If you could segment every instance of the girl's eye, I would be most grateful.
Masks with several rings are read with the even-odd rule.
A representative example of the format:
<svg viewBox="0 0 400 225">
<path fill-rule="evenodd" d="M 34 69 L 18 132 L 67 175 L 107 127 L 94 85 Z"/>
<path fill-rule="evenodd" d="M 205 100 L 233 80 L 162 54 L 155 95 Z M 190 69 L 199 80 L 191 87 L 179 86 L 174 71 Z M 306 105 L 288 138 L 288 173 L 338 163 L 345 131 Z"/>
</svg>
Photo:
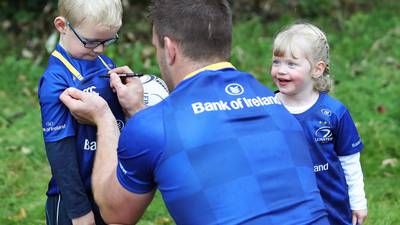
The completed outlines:
<svg viewBox="0 0 400 225">
<path fill-rule="evenodd" d="M 292 62 L 288 62 L 288 65 L 291 67 L 293 67 L 297 65 L 296 63 Z"/>
<path fill-rule="evenodd" d="M 273 66 L 274 65 L 276 65 L 280 64 L 280 61 L 275 59 L 275 60 L 272 61 Z"/>
</svg>

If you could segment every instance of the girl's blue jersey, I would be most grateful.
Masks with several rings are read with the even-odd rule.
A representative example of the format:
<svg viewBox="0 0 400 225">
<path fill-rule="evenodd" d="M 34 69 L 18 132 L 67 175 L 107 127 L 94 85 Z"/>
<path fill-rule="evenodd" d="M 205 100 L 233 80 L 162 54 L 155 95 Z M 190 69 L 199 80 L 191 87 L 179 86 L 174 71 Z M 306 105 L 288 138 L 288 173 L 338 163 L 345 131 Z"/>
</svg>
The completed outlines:
<svg viewBox="0 0 400 225">
<path fill-rule="evenodd" d="M 96 148 L 96 127 L 88 125 L 80 124 L 74 119 L 68 109 L 59 99 L 60 94 L 68 87 L 74 87 L 85 92 L 97 93 L 106 100 L 115 116 L 121 128 L 124 126 L 124 115 L 122 109 L 119 104 L 117 97 L 111 90 L 108 79 L 98 77 L 102 74 L 107 74 L 108 70 L 114 67 L 113 61 L 105 56 L 100 56 L 95 60 L 91 61 L 72 58 L 59 44 L 48 60 L 48 66 L 41 78 L 39 82 L 38 94 L 41 110 L 44 142 L 54 142 L 69 137 L 75 136 L 77 141 L 76 146 L 80 173 L 82 181 L 87 191 L 91 190 L 91 175 Z M 47 193 L 47 195 L 58 194 L 60 191 L 53 176 L 50 181 Z"/>
<path fill-rule="evenodd" d="M 332 225 L 346 224 L 351 225 L 352 219 L 352 213 L 350 207 L 348 191 L 347 185 L 342 167 L 338 157 L 345 156 L 357 153 L 361 151 L 363 146 L 360 136 L 352 119 L 349 112 L 344 105 L 337 100 L 322 91 L 317 101 L 310 109 L 303 113 L 299 114 L 294 114 L 301 124 L 307 136 L 310 145 L 312 158 L 314 165 L 314 172 L 316 173 L 318 186 L 328 212 L 328 217 Z"/>
<path fill-rule="evenodd" d="M 147 193 L 158 187 L 170 213 L 177 224 L 258 224 L 262 225 L 285 224 L 324 224 L 326 213 L 317 186 L 306 139 L 299 123 L 282 105 L 272 92 L 266 88 L 251 75 L 231 68 L 220 68 L 216 70 L 205 70 L 192 77 L 182 81 L 168 97 L 156 105 L 143 110 L 133 116 L 121 132 L 118 150 L 119 165 L 117 171 L 117 176 L 122 186 L 133 193 Z"/>
</svg>

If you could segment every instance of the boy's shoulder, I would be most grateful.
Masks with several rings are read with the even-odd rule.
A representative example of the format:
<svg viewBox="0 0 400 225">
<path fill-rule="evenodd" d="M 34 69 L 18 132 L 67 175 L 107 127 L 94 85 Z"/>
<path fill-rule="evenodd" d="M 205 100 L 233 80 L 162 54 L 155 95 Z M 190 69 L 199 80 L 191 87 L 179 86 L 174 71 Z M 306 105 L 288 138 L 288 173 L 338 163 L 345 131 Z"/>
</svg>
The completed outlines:
<svg viewBox="0 0 400 225">
<path fill-rule="evenodd" d="M 48 64 L 44 72 L 43 72 L 39 81 L 39 86 L 43 86 L 41 84 L 44 82 L 49 83 L 47 82 L 54 83 L 61 83 L 59 82 L 65 83 L 69 83 L 69 77 L 71 76 L 67 68 L 56 60 L 54 60 L 54 57 L 51 57 L 48 62 Z"/>
<path fill-rule="evenodd" d="M 70 63 L 70 59 L 68 57 L 62 56 L 64 55 L 56 50 L 58 49 L 55 49 L 50 55 L 48 59 L 47 66 L 43 74 L 43 75 L 47 74 L 62 73 L 67 73 L 68 71 L 68 69 L 63 61 L 63 59 L 66 63 Z"/>
<path fill-rule="evenodd" d="M 66 67 L 57 59 L 53 56 L 51 54 L 48 60 L 47 66 L 43 73 L 42 72 L 42 77 L 44 77 L 48 78 L 53 76 L 64 74 L 68 72 Z"/>
</svg>

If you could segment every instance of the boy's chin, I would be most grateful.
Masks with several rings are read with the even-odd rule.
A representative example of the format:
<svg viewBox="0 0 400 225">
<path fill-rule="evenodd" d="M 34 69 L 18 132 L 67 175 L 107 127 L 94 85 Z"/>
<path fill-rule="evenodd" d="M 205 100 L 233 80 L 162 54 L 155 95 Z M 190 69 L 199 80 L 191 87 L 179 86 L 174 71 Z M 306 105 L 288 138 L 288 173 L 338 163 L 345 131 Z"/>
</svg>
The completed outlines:
<svg viewBox="0 0 400 225">
<path fill-rule="evenodd" d="M 91 61 L 96 59 L 97 57 L 97 55 L 91 55 L 85 54 L 87 55 L 75 55 L 77 56 L 72 55 L 74 58 L 84 60 L 89 60 Z"/>
<path fill-rule="evenodd" d="M 83 58 L 86 60 L 95 60 L 97 58 L 97 54 L 96 56 L 91 56 Z"/>
</svg>

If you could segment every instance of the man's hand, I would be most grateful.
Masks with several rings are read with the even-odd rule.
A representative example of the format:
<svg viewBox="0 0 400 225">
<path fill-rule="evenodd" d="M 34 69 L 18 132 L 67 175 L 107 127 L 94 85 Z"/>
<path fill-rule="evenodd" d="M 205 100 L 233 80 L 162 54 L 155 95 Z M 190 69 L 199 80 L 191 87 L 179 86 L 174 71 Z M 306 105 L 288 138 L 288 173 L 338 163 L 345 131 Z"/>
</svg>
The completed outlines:
<svg viewBox="0 0 400 225">
<path fill-rule="evenodd" d="M 90 211 L 90 212 L 83 216 L 73 219 L 72 220 L 72 224 L 75 225 L 96 225 L 95 222 L 94 215 L 92 211 Z"/>
<path fill-rule="evenodd" d="M 98 95 L 93 93 L 86 93 L 77 89 L 73 88 L 68 88 L 60 95 L 60 99 L 69 109 L 71 113 L 80 123 L 93 124 L 97 124 L 98 121 L 103 119 L 107 116 L 113 117 L 112 113 L 108 106 L 108 105 L 104 99 Z"/>
<path fill-rule="evenodd" d="M 362 225 L 367 217 L 368 213 L 367 209 L 363 210 L 353 210 L 352 213 L 352 224 L 355 225 Z"/>
<path fill-rule="evenodd" d="M 130 73 L 133 71 L 129 67 L 125 66 L 123 67 L 119 67 L 114 69 L 110 71 L 110 86 L 117 94 L 119 102 L 123 109 L 126 116 L 129 117 L 144 108 L 143 95 L 143 87 L 139 78 L 135 77 L 129 77 L 122 81 L 121 78 L 116 75 L 116 73 Z"/>
</svg>

